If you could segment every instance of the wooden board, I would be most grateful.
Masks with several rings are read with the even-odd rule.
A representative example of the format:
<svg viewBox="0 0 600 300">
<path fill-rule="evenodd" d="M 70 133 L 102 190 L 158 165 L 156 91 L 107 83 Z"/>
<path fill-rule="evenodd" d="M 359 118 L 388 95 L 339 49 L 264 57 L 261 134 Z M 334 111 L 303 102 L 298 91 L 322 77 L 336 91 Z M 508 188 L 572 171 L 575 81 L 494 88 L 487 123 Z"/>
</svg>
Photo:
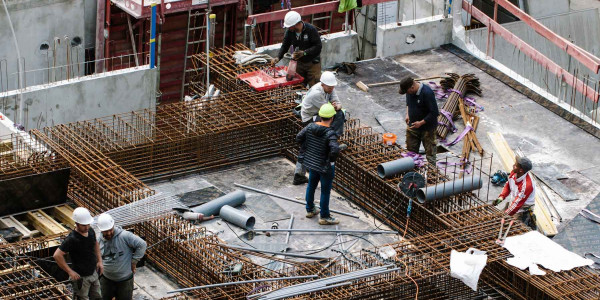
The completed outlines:
<svg viewBox="0 0 600 300">
<path fill-rule="evenodd" d="M 535 200 L 534 213 L 536 217 L 538 230 L 547 236 L 553 236 L 557 234 L 557 229 L 552 220 L 551 215 L 545 203 L 540 197 L 539 193 L 536 193 Z M 488 136 L 500 158 L 506 172 L 510 172 L 515 162 L 515 155 L 513 151 L 507 143 L 502 134 L 503 133 L 496 133 L 488 132 Z"/>
<path fill-rule="evenodd" d="M 33 232 L 28 229 L 27 227 L 17 220 L 12 216 L 6 216 L 1 218 L 0 219 L 0 227 L 4 228 L 13 227 L 17 229 L 23 236 L 24 239 L 32 237 L 33 233 Z"/>
<path fill-rule="evenodd" d="M 36 211 L 27 213 L 26 217 L 31 223 L 34 227 L 45 235 L 50 235 L 62 233 L 69 231 L 54 219 L 53 219 L 40 209 Z"/>
<path fill-rule="evenodd" d="M 72 218 L 73 212 L 73 208 L 67 205 L 62 205 L 54 207 L 53 212 L 54 210 L 54 216 L 59 220 L 68 226 L 73 230 L 75 226 L 75 222 Z"/>
</svg>

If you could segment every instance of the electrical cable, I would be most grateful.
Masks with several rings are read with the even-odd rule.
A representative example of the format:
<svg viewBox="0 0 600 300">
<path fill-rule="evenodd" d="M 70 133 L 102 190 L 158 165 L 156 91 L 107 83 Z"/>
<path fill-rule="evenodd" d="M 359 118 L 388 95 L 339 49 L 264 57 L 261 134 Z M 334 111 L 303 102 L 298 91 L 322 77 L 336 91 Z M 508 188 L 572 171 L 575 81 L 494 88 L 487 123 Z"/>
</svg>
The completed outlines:
<svg viewBox="0 0 600 300">
<path fill-rule="evenodd" d="M 258 249 L 252 245 L 248 243 L 242 239 L 240 237 L 231 227 L 228 223 L 229 222 L 224 222 L 231 231 L 235 234 L 238 239 L 247 245 L 254 249 Z"/>
</svg>

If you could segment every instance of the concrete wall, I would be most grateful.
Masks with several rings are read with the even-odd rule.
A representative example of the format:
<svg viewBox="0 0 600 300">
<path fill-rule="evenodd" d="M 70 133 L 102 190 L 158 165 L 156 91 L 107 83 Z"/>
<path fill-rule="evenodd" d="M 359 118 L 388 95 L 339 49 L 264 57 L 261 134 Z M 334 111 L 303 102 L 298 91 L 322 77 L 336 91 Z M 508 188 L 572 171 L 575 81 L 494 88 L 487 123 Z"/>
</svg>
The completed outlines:
<svg viewBox="0 0 600 300">
<path fill-rule="evenodd" d="M 321 36 L 322 45 L 321 58 L 321 64 L 323 69 L 331 68 L 331 67 L 342 62 L 354 62 L 358 56 L 358 49 L 357 45 L 358 41 L 358 34 L 351 30 L 349 34 L 342 32 L 333 33 Z M 281 47 L 281 43 L 257 48 L 256 51 L 260 53 L 265 53 L 275 57 Z"/>
<path fill-rule="evenodd" d="M 154 108 L 156 103 L 155 93 L 156 87 L 156 69 L 149 70 L 147 65 L 141 67 L 109 72 L 98 75 L 82 77 L 76 80 L 29 88 L 22 93 L 24 106 L 23 110 L 24 120 L 17 120 L 19 97 L 19 91 L 14 91 L 0 94 L 0 108 L 7 117 L 25 126 L 26 130 L 59 124 L 85 120 L 131 111 L 148 108 Z"/>
<path fill-rule="evenodd" d="M 538 18 L 556 15 L 566 13 L 570 10 L 569 6 L 570 6 L 569 0 L 526 0 L 526 12 L 533 17 L 537 19 Z"/>
<path fill-rule="evenodd" d="M 402 22 L 402 27 L 395 24 L 389 24 L 377 27 L 377 57 L 384 57 L 391 56 L 438 47 L 452 42 L 452 18 L 444 18 L 440 15 L 431 18 L 417 19 L 416 22 L 410 21 Z"/>
<path fill-rule="evenodd" d="M 495 40 L 495 49 L 493 58 L 516 73 L 528 79 L 549 93 L 569 103 L 573 100 L 575 108 L 589 116 L 595 107 L 593 103 L 578 93 L 572 98 L 572 87 L 564 83 L 552 73 L 547 71 L 528 57 L 516 50 L 514 46 L 498 36 Z M 597 9 L 575 12 L 537 19 L 551 30 L 568 39 L 596 56 L 600 56 L 600 20 Z M 568 71 L 572 74 L 577 74 L 578 78 L 582 79 L 586 76 L 591 76 L 591 88 L 595 87 L 593 83 L 598 81 L 598 76 L 572 58 L 565 52 L 538 34 L 523 22 L 512 22 L 514 23 L 503 24 L 503 26 Z M 479 49 L 485 53 L 487 41 L 487 28 L 467 31 L 467 35 Z"/>
<path fill-rule="evenodd" d="M 369 59 L 375 57 L 376 53 L 377 14 L 377 4 L 374 5 L 364 6 L 359 10 L 355 20 L 355 29 L 358 34 L 359 48 L 359 59 Z"/>
<path fill-rule="evenodd" d="M 96 39 L 96 28 L 97 4 L 97 0 L 84 0 L 84 34 L 85 48 L 94 48 Z"/>
<path fill-rule="evenodd" d="M 77 52 L 81 61 L 83 61 L 84 55 L 83 45 L 85 45 L 84 36 L 84 4 L 87 0 L 6 0 L 7 5 L 17 38 L 21 55 L 25 60 L 25 70 L 32 70 L 46 68 L 53 65 L 54 54 L 56 58 L 56 66 L 65 65 L 67 61 L 67 46 L 73 54 L 72 62 L 76 62 Z M 2 6 L 0 10 L 0 46 L 0 60 L 6 59 L 8 68 L 0 70 L 3 75 L 8 74 L 8 90 L 16 89 L 17 55 L 7 16 Z M 75 37 L 82 38 L 82 47 L 70 49 L 70 41 Z M 46 41 L 50 46 L 50 51 L 40 51 L 40 45 Z M 61 39 L 56 52 L 53 51 L 54 37 Z M 7 91 L 6 83 L 0 87 L 0 92 Z M 47 76 L 47 72 L 38 72 L 40 76 Z M 31 82 L 33 74 L 28 74 Z M 65 40 L 66 35 L 70 40 Z"/>
</svg>

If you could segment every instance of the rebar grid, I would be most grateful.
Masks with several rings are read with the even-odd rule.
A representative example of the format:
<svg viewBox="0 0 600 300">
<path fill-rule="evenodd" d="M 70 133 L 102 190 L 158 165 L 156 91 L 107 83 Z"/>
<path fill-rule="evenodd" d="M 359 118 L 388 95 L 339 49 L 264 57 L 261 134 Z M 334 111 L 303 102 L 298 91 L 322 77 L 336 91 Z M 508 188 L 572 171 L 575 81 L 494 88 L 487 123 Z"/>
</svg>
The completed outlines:
<svg viewBox="0 0 600 300">
<path fill-rule="evenodd" d="M 37 265 L 33 259 L 26 255 L 14 252 L 12 244 L 8 244 L 0 236 L 0 298 L 5 299 L 69 299 L 69 294 L 64 285 L 58 282 Z"/>
<path fill-rule="evenodd" d="M 25 176 L 44 173 L 54 171 L 68 167 L 67 162 L 60 156 L 56 154 L 25 132 L 20 132 L 0 137 L 0 180 L 10 179 Z"/>
</svg>

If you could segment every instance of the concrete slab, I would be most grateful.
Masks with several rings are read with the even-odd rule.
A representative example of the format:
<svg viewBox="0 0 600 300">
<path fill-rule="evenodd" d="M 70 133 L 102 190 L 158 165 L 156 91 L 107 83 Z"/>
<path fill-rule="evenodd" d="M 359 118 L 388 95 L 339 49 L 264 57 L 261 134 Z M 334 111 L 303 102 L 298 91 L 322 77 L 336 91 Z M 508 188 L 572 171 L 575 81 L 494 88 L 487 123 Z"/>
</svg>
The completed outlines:
<svg viewBox="0 0 600 300">
<path fill-rule="evenodd" d="M 137 269 L 134 279 L 134 294 L 133 299 L 139 300 L 158 299 L 169 296 L 167 292 L 181 287 L 178 285 L 162 273 L 153 268 L 152 266 L 147 265 Z"/>
<path fill-rule="evenodd" d="M 392 80 L 398 80 L 404 76 L 429 77 L 451 72 L 460 74 L 473 73 L 480 79 L 483 97 L 474 96 L 477 102 L 485 107 L 485 111 L 479 113 L 480 121 L 477 135 L 482 146 L 487 153 L 496 155 L 486 132 L 502 132 L 513 150 L 519 149 L 534 162 L 534 170 L 541 164 L 558 165 L 565 172 L 577 170 L 587 170 L 579 174 L 589 180 L 598 180 L 596 175 L 600 171 L 590 166 L 600 166 L 600 160 L 596 157 L 600 148 L 600 140 L 529 99 L 513 89 L 449 52 L 439 48 L 387 58 L 357 62 L 358 67 L 355 75 L 339 74 L 338 78 L 341 82 L 336 89 L 346 108 L 352 116 L 360 118 L 363 124 L 372 126 L 374 130 L 382 133 L 385 131 L 400 132 L 398 142 L 403 145 L 405 126 L 402 122 L 384 122 L 384 127 L 377 121 L 376 116 L 402 116 L 406 113 L 405 97 L 397 93 L 398 85 L 373 88 L 367 93 L 361 91 L 354 85 L 358 80 L 368 83 Z M 580 210 L 593 198 L 588 195 L 575 191 L 581 200 L 572 201 L 573 205 L 569 210 Z M 481 191 L 483 200 L 492 201 L 501 192 L 501 187 L 490 186 L 490 191 Z M 491 164 L 483 164 L 484 175 L 502 168 L 500 161 L 494 158 Z M 575 215 L 561 210 L 559 203 L 554 203 L 566 222 Z M 453 153 L 461 153 L 462 142 L 449 148 Z M 464 129 L 462 122 L 457 122 L 459 132 L 448 136 L 449 141 Z M 444 101 L 438 100 L 438 106 L 442 106 Z M 472 158 L 480 156 L 472 152 Z"/>
<path fill-rule="evenodd" d="M 294 165 L 285 158 L 270 158 L 210 173 L 190 175 L 173 181 L 153 183 L 149 186 L 159 192 L 177 189 L 184 191 L 194 190 L 211 185 L 226 193 L 237 189 L 232 183 L 238 183 L 299 200 L 304 201 L 306 185 L 292 186 Z M 280 228 L 288 228 L 290 215 L 294 215 L 293 228 L 299 229 L 308 228 L 323 228 L 332 229 L 336 226 L 324 226 L 318 224 L 318 217 L 307 219 L 304 205 L 298 204 L 262 194 L 246 191 L 247 203 L 237 208 L 255 216 L 256 220 L 255 228 L 270 228 L 274 221 L 278 223 Z M 268 236 L 263 232 L 257 232 L 253 239 L 248 239 L 247 231 L 217 218 L 200 224 L 227 242 L 238 246 L 263 248 L 267 245 L 274 245 L 279 248 L 285 241 L 286 234 L 282 232 L 273 233 Z M 335 256 L 339 254 L 331 249 L 339 250 L 340 245 L 335 234 L 327 233 L 292 233 L 287 249 L 289 253 L 306 254 L 312 254 L 320 256 Z M 387 230 L 391 229 L 356 207 L 332 190 L 330 208 L 359 215 L 359 219 L 333 214 L 332 215 L 340 220 L 339 229 L 345 229 L 368 230 L 375 229 Z M 348 234 L 342 236 L 347 240 L 344 244 L 346 248 L 356 240 L 353 250 L 389 243 L 398 240 L 398 236 L 390 235 L 352 235 Z M 269 260 L 259 258 L 249 255 L 256 264 L 268 264 Z M 321 192 L 318 187 L 315 196 L 317 203 Z M 263 203 L 261 210 L 256 206 Z M 304 259 L 293 259 L 299 261 Z"/>
</svg>

